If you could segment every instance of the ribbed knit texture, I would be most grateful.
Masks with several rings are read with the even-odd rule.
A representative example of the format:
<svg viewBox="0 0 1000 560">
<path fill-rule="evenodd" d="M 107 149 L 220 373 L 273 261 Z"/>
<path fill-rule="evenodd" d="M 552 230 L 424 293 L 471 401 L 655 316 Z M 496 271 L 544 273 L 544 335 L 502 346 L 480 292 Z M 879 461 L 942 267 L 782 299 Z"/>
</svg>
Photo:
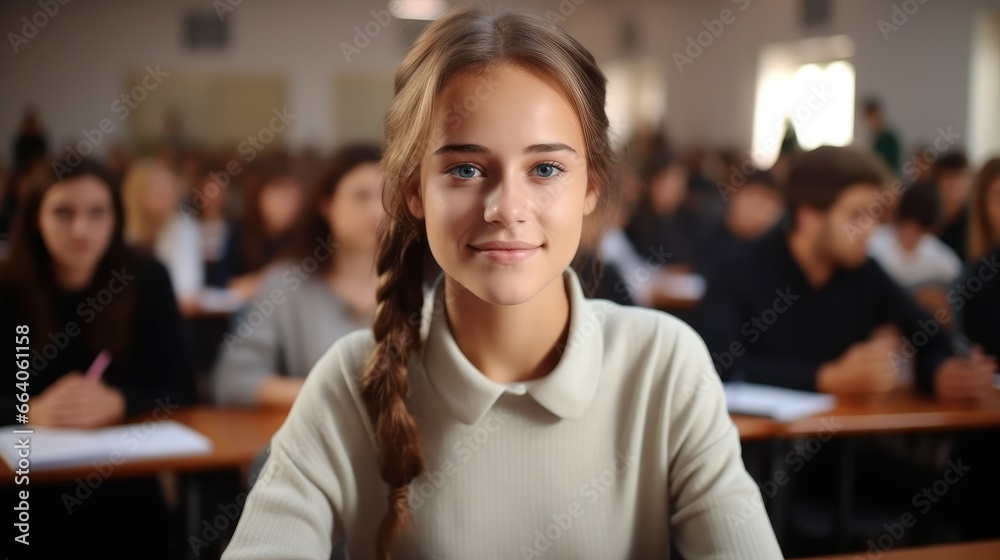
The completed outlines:
<svg viewBox="0 0 1000 560">
<path fill-rule="evenodd" d="M 721 385 L 703 341 L 686 325 L 666 313 L 585 299 L 576 274 L 568 268 L 563 276 L 571 298 L 570 338 L 555 370 L 535 383 L 505 385 L 494 383 L 477 371 L 457 348 L 439 304 L 436 315 L 431 297 L 424 308 L 424 352 L 411 359 L 409 407 L 420 428 L 428 460 L 426 472 L 410 485 L 414 530 L 395 545 L 394 559 L 510 559 L 595 560 L 667 558 L 671 539 L 686 559 L 782 559 L 757 487 L 742 465 L 738 433 L 727 412 Z M 357 380 L 374 345 L 370 330 L 356 331 L 336 343 L 315 366 L 283 426 L 273 439 L 271 454 L 248 499 L 234 537 L 222 559 L 328 559 L 334 543 L 346 538 L 351 560 L 373 558 L 375 532 L 386 508 L 387 485 L 380 480 L 372 427 L 358 393 Z M 441 299 L 443 284 L 439 278 L 432 294 Z"/>
</svg>

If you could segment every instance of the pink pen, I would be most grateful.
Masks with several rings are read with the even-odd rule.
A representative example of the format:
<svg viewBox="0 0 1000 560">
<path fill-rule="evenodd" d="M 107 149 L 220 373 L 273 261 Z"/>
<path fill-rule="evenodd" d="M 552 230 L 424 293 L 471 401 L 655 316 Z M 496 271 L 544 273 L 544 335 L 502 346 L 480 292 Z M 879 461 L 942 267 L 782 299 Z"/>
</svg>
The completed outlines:
<svg viewBox="0 0 1000 560">
<path fill-rule="evenodd" d="M 98 355 L 84 376 L 85 381 L 95 381 L 99 380 L 110 363 L 111 361 L 111 354 L 109 350 L 103 349 Z"/>
</svg>

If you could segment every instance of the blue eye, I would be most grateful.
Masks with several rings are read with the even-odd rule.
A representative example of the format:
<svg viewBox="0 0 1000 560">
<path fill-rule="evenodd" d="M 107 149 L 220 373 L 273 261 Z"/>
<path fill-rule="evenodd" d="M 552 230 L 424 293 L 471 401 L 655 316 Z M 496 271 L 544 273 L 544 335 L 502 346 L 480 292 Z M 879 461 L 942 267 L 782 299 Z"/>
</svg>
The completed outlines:
<svg viewBox="0 0 1000 560">
<path fill-rule="evenodd" d="M 475 166 L 467 164 L 462 164 L 454 168 L 449 172 L 462 179 L 469 179 L 474 178 L 478 175 L 476 175 L 479 171 Z"/>
<path fill-rule="evenodd" d="M 542 163 L 535 166 L 535 174 L 541 178 L 552 178 L 564 170 L 560 167 L 553 163 Z"/>
</svg>

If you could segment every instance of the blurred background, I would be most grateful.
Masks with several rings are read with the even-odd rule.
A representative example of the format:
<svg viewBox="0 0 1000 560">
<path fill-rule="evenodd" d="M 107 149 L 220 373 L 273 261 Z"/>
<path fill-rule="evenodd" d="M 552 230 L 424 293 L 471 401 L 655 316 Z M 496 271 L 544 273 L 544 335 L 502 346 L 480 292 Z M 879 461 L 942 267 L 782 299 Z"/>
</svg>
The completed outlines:
<svg viewBox="0 0 1000 560">
<path fill-rule="evenodd" d="M 174 344 L 158 350 L 179 360 L 169 364 L 179 402 L 208 409 L 279 410 L 278 416 L 254 428 L 259 434 L 228 474 L 155 476 L 156 502 L 162 498 L 164 520 L 167 557 L 219 554 L 231 526 L 208 539 L 201 523 L 252 484 L 256 460 L 316 359 L 341 335 L 369 324 L 374 308 L 374 280 L 370 269 L 379 205 L 379 147 L 395 69 L 426 25 L 461 0 L 328 1 L 200 0 L 13 0 L 0 3 L 0 26 L 8 43 L 0 51 L 0 256 L 6 252 L 31 197 L 49 181 L 96 161 L 123 206 L 123 241 L 164 265 L 170 280 L 163 297 L 176 299 L 176 308 L 145 320 L 176 325 Z M 608 78 L 607 108 L 616 144 L 627 157 L 620 175 L 623 196 L 609 223 L 588 234 L 575 265 L 588 277 L 590 259 L 608 264 L 592 295 L 662 309 L 697 324 L 698 306 L 731 249 L 756 240 L 778 225 L 784 212 L 783 183 L 796 156 L 823 145 L 849 146 L 877 157 L 891 184 L 924 186 L 905 213 L 918 237 L 937 243 L 916 268 L 894 267 L 891 254 L 880 263 L 903 291 L 931 315 L 950 308 L 949 291 L 965 269 L 1000 244 L 1000 162 L 1000 94 L 1000 0 L 544 0 L 494 3 L 526 6 L 561 25 L 591 51 Z M 872 445 L 902 465 L 890 473 L 910 485 L 848 520 L 842 506 L 852 486 L 771 512 L 786 552 L 805 555 L 874 550 L 908 497 L 959 445 L 954 438 L 897 433 Z M 939 509 L 929 523 L 892 541 L 892 548 L 998 536 L 950 517 L 952 510 Z M 286 288 L 293 263 L 310 265 L 295 296 L 256 323 L 261 295 Z M 745 460 L 760 485 L 772 479 L 773 446 L 747 441 Z M 68 371 L 85 370 L 102 345 L 92 342 L 73 359 L 42 370 L 38 391 Z M 671 252 L 653 281 L 634 281 L 651 247 Z M 973 445 L 995 448 L 998 419 L 991 417 Z M 152 407 L 132 406 L 127 399 L 123 411 L 86 427 L 122 421 Z M 971 340 L 996 355 L 1000 333 L 988 330 Z M 968 225 L 974 197 L 995 209 Z M 842 450 L 837 441 L 827 446 L 832 477 Z M 107 512 L 130 502 L 104 489 Z M 318 253 L 327 238 L 339 241 L 342 252 Z M 896 201 L 877 216 L 889 228 Z M 972 304 L 988 314 L 1000 313 L 981 298 Z M 21 293 L 4 284 L 6 302 Z M 33 310 L 17 309 L 24 321 L 34 320 Z M 201 431 L 234 419 L 223 415 Z M 981 514 L 1000 525 L 993 510 Z"/>
</svg>

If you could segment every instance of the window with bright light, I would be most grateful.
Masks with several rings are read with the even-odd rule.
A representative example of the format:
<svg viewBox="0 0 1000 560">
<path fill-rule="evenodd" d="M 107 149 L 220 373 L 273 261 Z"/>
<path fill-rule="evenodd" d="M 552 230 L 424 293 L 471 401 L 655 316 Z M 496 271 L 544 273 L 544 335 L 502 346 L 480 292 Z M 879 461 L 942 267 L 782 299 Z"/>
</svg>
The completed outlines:
<svg viewBox="0 0 1000 560">
<path fill-rule="evenodd" d="M 755 108 L 752 153 L 757 166 L 767 168 L 777 159 L 786 128 L 789 124 L 794 127 L 799 145 L 806 151 L 822 145 L 846 146 L 853 142 L 855 103 L 855 73 L 853 65 L 845 58 L 831 60 L 831 55 L 848 55 L 853 52 L 853 44 L 844 36 L 825 39 L 812 39 L 794 44 L 786 44 L 769 47 L 762 51 Z M 811 54 L 814 61 L 808 61 Z"/>
</svg>

